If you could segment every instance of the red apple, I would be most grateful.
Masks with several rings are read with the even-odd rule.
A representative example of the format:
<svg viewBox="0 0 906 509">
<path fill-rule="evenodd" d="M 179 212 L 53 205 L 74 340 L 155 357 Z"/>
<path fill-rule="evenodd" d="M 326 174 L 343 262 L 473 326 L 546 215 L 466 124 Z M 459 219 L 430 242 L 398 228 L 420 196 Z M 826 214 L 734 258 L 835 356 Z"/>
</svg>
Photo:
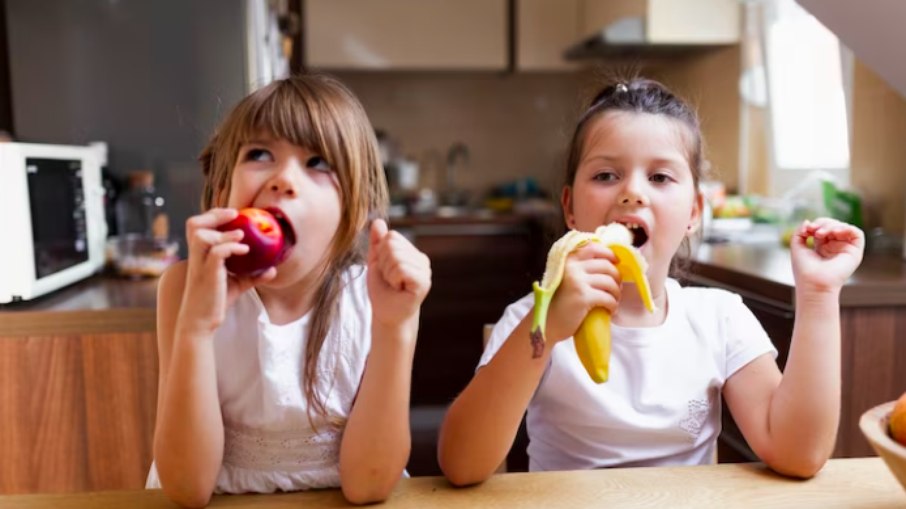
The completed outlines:
<svg viewBox="0 0 906 509">
<path fill-rule="evenodd" d="M 248 245 L 250 249 L 246 255 L 233 255 L 228 258 L 225 263 L 227 270 L 236 275 L 249 276 L 259 275 L 269 268 L 278 264 L 284 259 L 290 246 L 286 240 L 281 223 L 274 214 L 267 210 L 255 208 L 244 208 L 239 210 L 238 216 L 231 221 L 220 226 L 217 230 L 228 231 L 239 229 L 245 232 L 241 242 Z M 277 215 L 282 216 L 279 211 L 275 211 Z"/>
</svg>

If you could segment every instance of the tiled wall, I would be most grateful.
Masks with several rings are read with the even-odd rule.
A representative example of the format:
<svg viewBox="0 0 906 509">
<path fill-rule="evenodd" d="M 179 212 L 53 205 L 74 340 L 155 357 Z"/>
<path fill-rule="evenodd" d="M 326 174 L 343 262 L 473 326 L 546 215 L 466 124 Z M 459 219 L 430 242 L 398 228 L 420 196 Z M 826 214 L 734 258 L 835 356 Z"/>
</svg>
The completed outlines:
<svg viewBox="0 0 906 509">
<path fill-rule="evenodd" d="M 510 180 L 527 177 L 534 178 L 544 188 L 558 195 L 566 149 L 574 120 L 582 99 L 580 91 L 581 75 L 571 73 L 531 74 L 457 73 L 353 73 L 334 73 L 353 89 L 363 103 L 374 126 L 386 131 L 399 142 L 402 153 L 414 158 L 420 163 L 421 184 L 441 190 L 443 183 L 443 169 L 450 146 L 457 142 L 466 143 L 470 153 L 470 163 L 455 174 L 456 184 L 472 191 L 477 197 L 491 186 Z"/>
<path fill-rule="evenodd" d="M 559 197 L 565 164 L 565 152 L 579 113 L 610 71 L 607 65 L 599 65 L 575 72 L 494 74 L 490 73 L 341 72 L 334 73 L 354 90 L 363 103 L 374 126 L 385 130 L 401 142 L 402 153 L 411 155 L 421 163 L 422 183 L 442 189 L 442 168 L 449 147 L 456 142 L 466 143 L 471 153 L 470 165 L 456 174 L 456 183 L 479 196 L 493 185 L 530 176 L 555 197 Z M 617 69 L 629 69 L 660 80 L 688 99 L 700 112 L 706 144 L 706 156 L 711 162 L 717 176 L 732 189 L 736 187 L 739 144 L 739 105 L 736 85 L 739 73 L 739 49 L 733 47 L 697 55 L 678 56 L 644 63 L 615 64 Z"/>
</svg>

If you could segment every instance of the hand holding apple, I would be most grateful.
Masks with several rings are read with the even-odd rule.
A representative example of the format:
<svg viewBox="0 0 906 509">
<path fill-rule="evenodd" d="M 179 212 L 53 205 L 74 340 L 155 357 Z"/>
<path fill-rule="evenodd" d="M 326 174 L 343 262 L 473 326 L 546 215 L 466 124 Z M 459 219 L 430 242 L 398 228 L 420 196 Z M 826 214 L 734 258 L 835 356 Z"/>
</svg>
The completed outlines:
<svg viewBox="0 0 906 509">
<path fill-rule="evenodd" d="M 278 210 L 272 209 L 267 210 L 249 207 L 239 210 L 236 218 L 218 227 L 219 231 L 243 230 L 243 238 L 239 241 L 249 246 L 249 252 L 244 255 L 233 255 L 226 259 L 225 264 L 227 270 L 236 275 L 253 277 L 262 273 L 271 267 L 277 265 L 285 259 L 294 238 L 291 231 L 284 232 L 284 228 L 281 223 L 286 224 L 285 220 L 281 220 L 283 216 Z"/>
</svg>

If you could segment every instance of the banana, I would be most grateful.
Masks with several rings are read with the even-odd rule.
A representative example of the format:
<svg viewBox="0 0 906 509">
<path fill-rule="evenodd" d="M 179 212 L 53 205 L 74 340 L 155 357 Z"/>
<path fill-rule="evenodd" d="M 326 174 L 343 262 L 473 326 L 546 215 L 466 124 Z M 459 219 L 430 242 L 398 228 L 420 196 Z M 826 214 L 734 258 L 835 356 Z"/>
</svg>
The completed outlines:
<svg viewBox="0 0 906 509">
<path fill-rule="evenodd" d="M 535 303 L 532 328 L 530 336 L 533 348 L 533 357 L 540 357 L 544 349 L 546 320 L 550 303 L 562 280 L 567 256 L 589 242 L 601 242 L 610 248 L 618 259 L 617 268 L 624 283 L 635 283 L 646 309 L 652 313 L 655 309 L 646 274 L 647 262 L 632 245 L 632 235 L 624 225 L 616 223 L 598 227 L 594 233 L 572 230 L 556 241 L 549 252 L 542 281 L 533 283 L 533 290 Z M 581 362 L 592 379 L 598 384 L 607 381 L 609 375 L 610 339 L 610 313 L 602 308 L 594 308 L 585 318 L 574 336 L 576 350 Z"/>
</svg>

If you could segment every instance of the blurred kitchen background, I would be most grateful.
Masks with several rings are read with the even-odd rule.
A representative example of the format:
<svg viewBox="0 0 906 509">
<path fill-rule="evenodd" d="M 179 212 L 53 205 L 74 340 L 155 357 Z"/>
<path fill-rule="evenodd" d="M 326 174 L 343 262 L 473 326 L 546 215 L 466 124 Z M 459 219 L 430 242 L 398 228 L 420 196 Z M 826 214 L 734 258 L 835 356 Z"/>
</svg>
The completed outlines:
<svg viewBox="0 0 906 509">
<path fill-rule="evenodd" d="M 170 222 L 169 238 L 181 243 L 185 218 L 198 211 L 202 182 L 196 157 L 224 114 L 244 95 L 271 80 L 305 68 L 328 71 L 347 83 L 362 101 L 379 136 L 393 198 L 392 223 L 432 256 L 436 281 L 425 307 L 413 382 L 413 473 L 437 473 L 431 442 L 446 405 L 467 382 L 480 352 L 482 325 L 496 321 L 505 305 L 528 291 L 531 281 L 540 277 L 548 244 L 561 227 L 558 207 L 566 147 L 577 117 L 602 80 L 613 72 L 642 74 L 663 82 L 696 105 L 701 117 L 711 178 L 702 185 L 710 202 L 703 247 L 763 242 L 782 249 L 784 234 L 796 220 L 828 213 L 863 226 L 872 252 L 895 257 L 881 277 L 903 286 L 903 240 L 906 225 L 906 67 L 900 65 L 906 2 L 821 0 L 0 0 L 0 128 L 16 141 L 61 144 L 106 143 L 109 208 L 123 195 L 134 171 L 149 172 Z M 780 302 L 782 329 L 791 323 L 790 304 Z M 525 458 L 513 458 L 511 469 L 520 469 Z"/>
<path fill-rule="evenodd" d="M 167 200 L 174 238 L 181 239 L 183 219 L 196 210 L 201 181 L 194 159 L 223 114 L 245 94 L 276 76 L 304 68 L 323 69 L 338 75 L 358 94 L 389 149 L 388 170 L 400 214 L 446 205 L 508 209 L 524 198 L 559 196 L 564 150 L 576 117 L 601 76 L 613 71 L 639 72 L 662 81 L 690 99 L 700 110 L 711 172 L 725 194 L 746 196 L 749 208 L 759 205 L 752 195 L 778 199 L 817 169 L 834 178 L 839 188 L 858 192 L 866 229 L 892 242 L 903 236 L 906 150 L 898 138 L 906 118 L 904 71 L 896 67 L 891 44 L 880 43 L 878 28 L 894 16 L 872 15 L 843 1 L 803 1 L 828 27 L 791 0 L 563 0 L 207 0 L 146 2 L 123 0 L 4 0 L 5 32 L 0 71 L 0 127 L 22 142 L 73 144 L 105 141 L 109 150 L 108 172 L 125 186 L 131 170 L 152 170 L 158 192 Z M 877 2 L 895 10 L 904 8 L 896 2 Z"/>
</svg>

